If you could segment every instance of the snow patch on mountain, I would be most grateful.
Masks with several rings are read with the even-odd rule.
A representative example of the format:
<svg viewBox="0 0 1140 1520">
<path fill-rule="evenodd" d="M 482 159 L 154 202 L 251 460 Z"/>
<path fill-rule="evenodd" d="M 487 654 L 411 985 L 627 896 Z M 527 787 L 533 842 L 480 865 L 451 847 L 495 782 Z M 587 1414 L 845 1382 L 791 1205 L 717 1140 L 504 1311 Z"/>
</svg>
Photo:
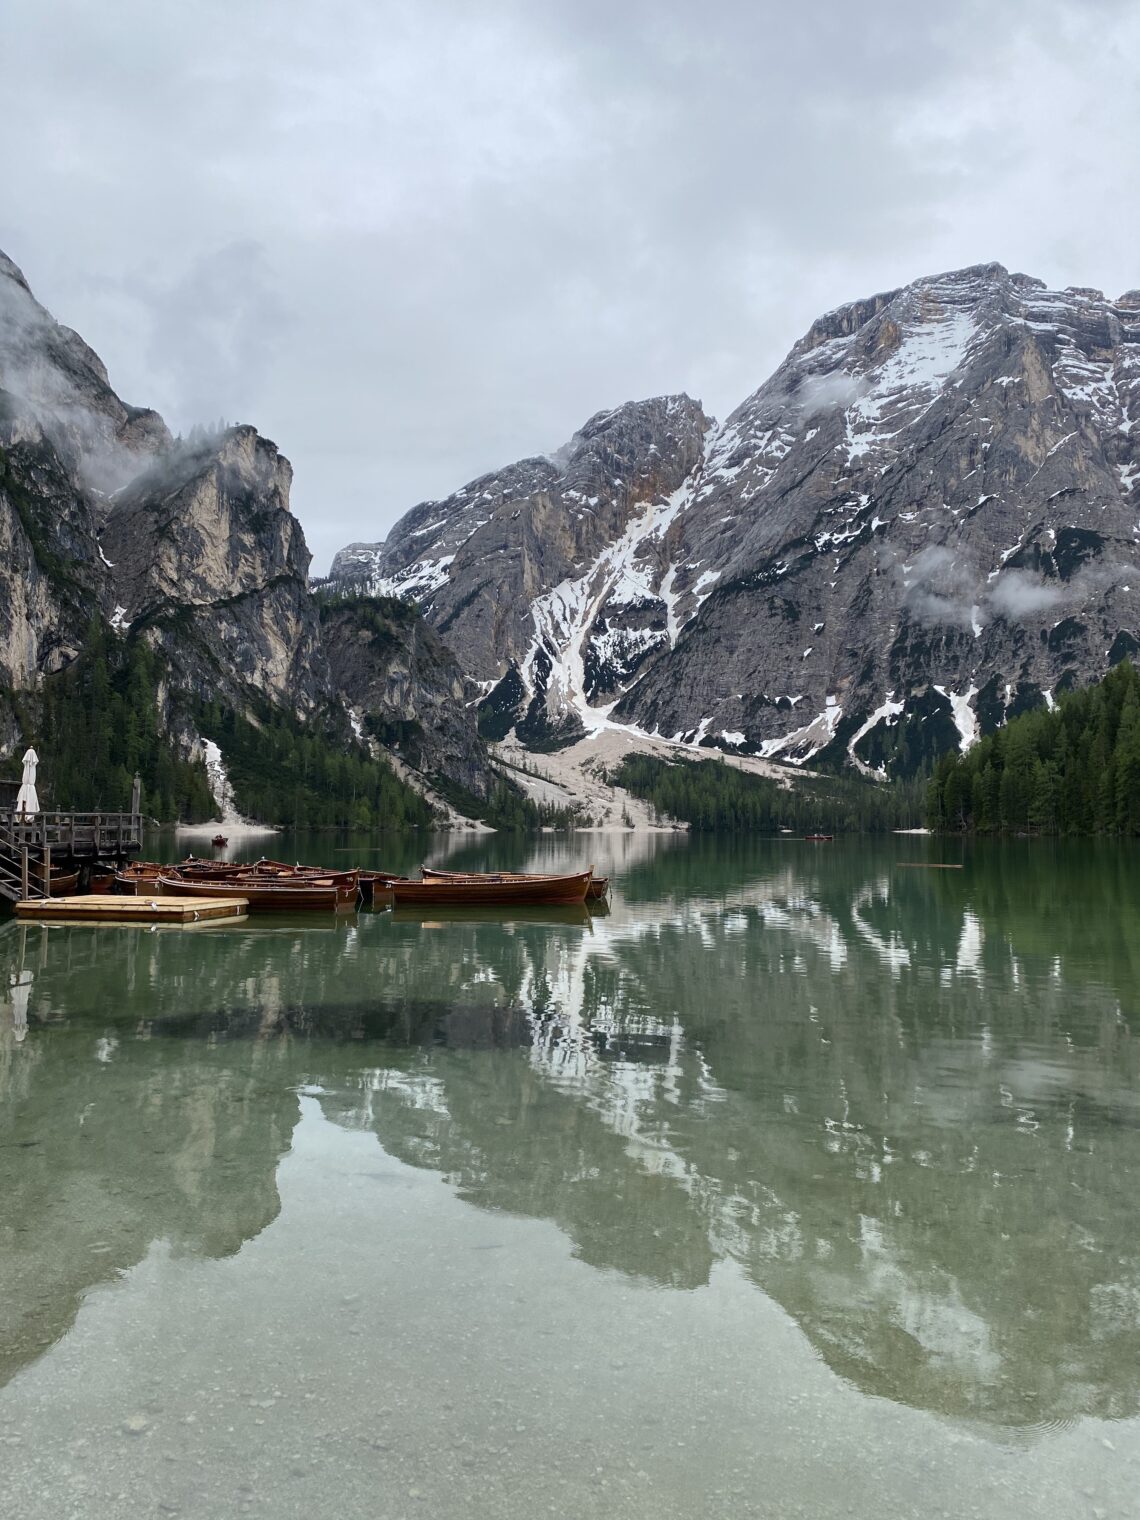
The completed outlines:
<svg viewBox="0 0 1140 1520">
<path fill-rule="evenodd" d="M 395 597 L 410 600 L 424 599 L 442 587 L 449 580 L 449 568 L 456 558 L 453 553 L 434 560 L 422 560 L 390 576 L 374 575 L 368 584 L 369 595 Z"/>
<path fill-rule="evenodd" d="M 935 684 L 933 689 L 947 700 L 951 706 L 954 722 L 960 737 L 960 751 L 965 754 L 980 738 L 978 718 L 971 705 L 978 692 L 978 686 L 971 684 L 965 693 L 955 693 L 944 686 Z M 1007 687 L 1007 706 L 1009 698 L 1009 691 Z"/>
<path fill-rule="evenodd" d="M 224 825 L 243 825 L 248 821 L 236 810 L 232 785 L 219 746 L 215 741 L 203 739 L 204 760 L 210 792 Z"/>
<path fill-rule="evenodd" d="M 870 767 L 857 755 L 857 746 L 873 729 L 883 722 L 891 723 L 905 711 L 905 702 L 894 700 L 894 691 L 887 693 L 886 700 L 878 707 L 872 713 L 851 737 L 847 745 L 848 756 L 853 765 L 864 775 L 880 778 L 885 777 L 886 773 L 883 767 Z"/>
<path fill-rule="evenodd" d="M 693 475 L 667 498 L 650 504 L 642 514 L 631 521 L 623 535 L 605 549 L 581 576 L 564 581 L 531 604 L 535 635 L 520 672 L 528 693 L 533 695 L 537 685 L 537 663 L 543 654 L 552 666 L 546 682 L 547 711 L 576 713 L 589 732 L 603 726 L 613 703 L 598 710 L 590 705 L 585 688 L 585 647 L 592 626 L 603 607 L 654 599 L 652 562 L 643 559 L 652 544 L 662 544 L 667 532 L 692 497 Z M 670 603 L 670 633 L 651 634 L 651 642 L 675 642 L 675 607 Z M 618 644 L 609 634 L 603 634 L 602 656 L 616 652 Z M 639 642 L 628 630 L 624 635 L 626 655 Z M 670 566 L 667 575 L 671 589 L 676 567 Z"/>
<path fill-rule="evenodd" d="M 843 710 L 836 696 L 828 694 L 824 710 L 807 724 L 781 737 L 763 741 L 758 748 L 758 753 L 764 758 L 780 757 L 795 765 L 802 765 L 815 756 L 831 742 L 842 717 Z"/>
<path fill-rule="evenodd" d="M 978 327 L 974 318 L 966 311 L 954 310 L 937 320 L 922 322 L 905 335 L 899 348 L 879 369 L 873 388 L 845 410 L 847 463 L 851 465 L 880 448 L 921 417 L 937 399 L 951 375 L 960 367 Z M 888 417 L 893 426 L 884 426 Z"/>
</svg>

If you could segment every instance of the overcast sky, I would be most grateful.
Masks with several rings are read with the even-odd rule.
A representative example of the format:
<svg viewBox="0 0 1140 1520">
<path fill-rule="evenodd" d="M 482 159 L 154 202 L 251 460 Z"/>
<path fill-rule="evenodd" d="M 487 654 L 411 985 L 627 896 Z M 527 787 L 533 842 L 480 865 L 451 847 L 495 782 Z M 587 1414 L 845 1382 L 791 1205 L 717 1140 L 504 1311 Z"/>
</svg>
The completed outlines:
<svg viewBox="0 0 1140 1520">
<path fill-rule="evenodd" d="M 217 417 L 254 423 L 294 461 L 294 502 L 321 572 L 342 543 L 380 538 L 406 508 L 524 455 L 555 449 L 593 412 L 631 398 L 685 389 L 720 418 L 762 382 L 817 314 L 845 301 L 943 269 L 995 259 L 1058 284 L 1097 285 L 1113 296 L 1140 281 L 1140 0 L 865 0 L 724 0 L 147 0 L 10 0 L 4 5 L 0 246 L 21 265 L 39 299 L 97 348 L 124 400 L 158 407 L 176 430 Z"/>
</svg>

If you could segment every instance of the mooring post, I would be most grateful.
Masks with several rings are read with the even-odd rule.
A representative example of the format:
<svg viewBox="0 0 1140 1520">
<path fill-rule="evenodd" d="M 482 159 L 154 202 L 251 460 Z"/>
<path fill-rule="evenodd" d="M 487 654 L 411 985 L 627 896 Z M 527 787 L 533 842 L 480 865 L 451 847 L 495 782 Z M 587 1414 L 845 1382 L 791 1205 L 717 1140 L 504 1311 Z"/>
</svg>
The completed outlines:
<svg viewBox="0 0 1140 1520">
<path fill-rule="evenodd" d="M 29 896 L 29 858 L 28 849 L 26 845 L 21 848 L 21 899 L 27 901 Z"/>
<path fill-rule="evenodd" d="M 45 898 L 50 897 L 51 893 L 51 845 L 47 842 L 45 829 L 45 841 L 43 851 L 43 889 Z"/>
</svg>

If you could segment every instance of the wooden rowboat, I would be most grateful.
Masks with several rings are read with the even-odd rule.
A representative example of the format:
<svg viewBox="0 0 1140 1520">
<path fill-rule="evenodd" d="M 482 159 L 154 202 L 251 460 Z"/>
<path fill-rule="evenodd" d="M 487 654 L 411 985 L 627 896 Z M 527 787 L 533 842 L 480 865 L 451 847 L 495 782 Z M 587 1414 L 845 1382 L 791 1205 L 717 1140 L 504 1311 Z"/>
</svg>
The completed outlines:
<svg viewBox="0 0 1140 1520">
<path fill-rule="evenodd" d="M 457 879 L 432 879 L 386 878 L 385 883 L 396 905 L 427 904 L 470 906 L 481 904 L 556 904 L 581 903 L 585 901 L 592 875 L 590 871 L 568 875 L 521 878 L 506 876 L 461 877 Z"/>
<path fill-rule="evenodd" d="M 266 909 L 296 910 L 314 908 L 332 909 L 355 905 L 357 893 L 356 882 L 338 883 L 327 877 L 317 877 L 295 880 L 292 884 L 258 879 L 252 875 L 230 878 L 190 879 L 176 872 L 159 876 L 156 883 L 158 895 L 213 898 L 229 895 L 245 898 L 251 911 Z"/>
<path fill-rule="evenodd" d="M 250 864 L 226 862 L 202 861 L 192 857 L 176 867 L 163 868 L 165 872 L 174 872 L 185 879 L 214 881 L 251 881 L 290 886 L 313 881 L 331 882 L 339 886 L 356 886 L 359 882 L 360 873 L 358 869 L 337 870 L 317 867 L 293 866 L 263 860 Z"/>
<path fill-rule="evenodd" d="M 484 873 L 448 871 L 425 866 L 420 869 L 424 880 L 477 881 L 526 881 L 539 882 L 556 879 L 541 873 L 516 873 L 506 872 Z M 591 867 L 591 881 L 586 895 L 588 900 L 602 900 L 609 890 L 609 877 L 594 875 Z"/>
<path fill-rule="evenodd" d="M 77 888 L 79 876 L 78 871 L 72 872 L 57 871 L 53 870 L 51 874 L 49 895 L 53 897 L 64 897 L 74 894 Z"/>
<path fill-rule="evenodd" d="M 359 880 L 359 888 L 361 899 L 365 904 L 386 903 L 391 901 L 390 881 L 398 878 L 395 873 L 389 873 L 367 870 L 361 870 Z"/>
<path fill-rule="evenodd" d="M 114 893 L 131 896 L 155 893 L 158 875 L 166 868 L 157 863 L 147 862 L 135 862 L 114 873 Z"/>
</svg>

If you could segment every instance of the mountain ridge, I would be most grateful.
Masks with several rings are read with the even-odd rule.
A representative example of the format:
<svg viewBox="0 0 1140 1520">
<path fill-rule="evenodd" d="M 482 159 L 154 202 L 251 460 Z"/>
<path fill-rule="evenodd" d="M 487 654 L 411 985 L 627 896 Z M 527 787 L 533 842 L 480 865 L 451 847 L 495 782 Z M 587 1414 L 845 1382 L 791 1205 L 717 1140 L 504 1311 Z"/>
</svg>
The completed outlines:
<svg viewBox="0 0 1140 1520">
<path fill-rule="evenodd" d="M 1137 651 L 1140 456 L 1133 424 L 1140 416 L 1140 291 L 1110 301 L 1091 287 L 1052 291 L 1041 281 L 990 262 L 930 277 L 835 308 L 815 321 L 769 378 L 718 425 L 689 397 L 655 398 L 598 414 L 574 438 L 568 458 L 600 463 L 610 433 L 609 493 L 590 533 L 578 532 L 580 504 L 562 461 L 523 461 L 410 511 L 374 549 L 358 544 L 336 573 L 418 600 L 488 704 L 497 729 L 539 744 L 617 724 L 633 732 L 794 762 L 840 759 L 870 773 L 912 768 L 944 747 L 967 744 L 1011 713 L 1103 673 L 1106 663 Z M 505 553 L 520 567 L 513 577 L 493 573 Z M 498 635 L 488 638 L 479 623 L 491 616 Z"/>
</svg>

